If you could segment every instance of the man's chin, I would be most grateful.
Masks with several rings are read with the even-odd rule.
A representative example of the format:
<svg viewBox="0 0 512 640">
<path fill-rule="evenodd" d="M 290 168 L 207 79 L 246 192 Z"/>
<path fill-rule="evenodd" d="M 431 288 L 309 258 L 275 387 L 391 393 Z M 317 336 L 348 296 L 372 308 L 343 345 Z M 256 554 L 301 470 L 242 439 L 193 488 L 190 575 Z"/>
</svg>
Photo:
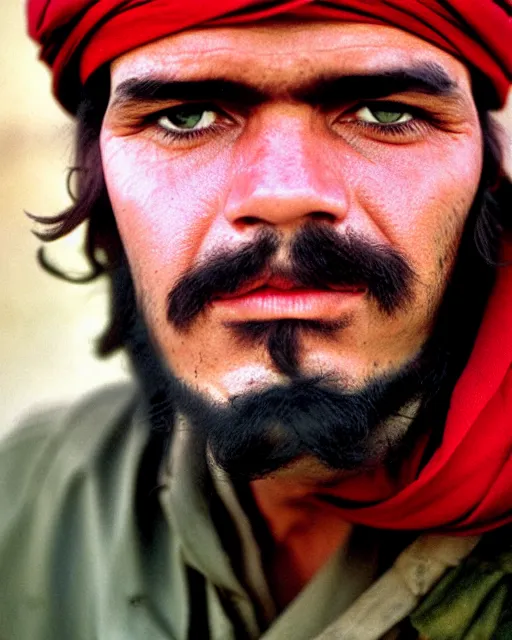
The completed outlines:
<svg viewBox="0 0 512 640">
<path fill-rule="evenodd" d="M 404 405 L 417 396 L 421 387 L 417 364 L 413 362 L 394 374 L 374 379 L 358 391 L 348 390 L 340 383 L 324 377 L 302 377 L 236 396 L 229 402 L 217 403 L 175 379 L 173 394 L 177 401 L 177 407 L 187 418 L 201 446 L 207 447 L 217 464 L 234 479 L 249 480 L 275 474 L 282 477 L 323 482 L 365 469 L 384 459 L 388 453 L 387 443 L 398 444 L 413 420 L 402 420 L 398 429 L 396 419 Z"/>
</svg>

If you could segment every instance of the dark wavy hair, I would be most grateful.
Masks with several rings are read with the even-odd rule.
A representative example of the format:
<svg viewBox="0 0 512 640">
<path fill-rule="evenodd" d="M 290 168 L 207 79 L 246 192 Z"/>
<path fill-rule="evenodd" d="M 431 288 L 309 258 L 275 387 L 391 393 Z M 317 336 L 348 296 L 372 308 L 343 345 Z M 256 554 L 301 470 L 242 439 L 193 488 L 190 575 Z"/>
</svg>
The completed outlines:
<svg viewBox="0 0 512 640">
<path fill-rule="evenodd" d="M 110 313 L 109 324 L 97 343 L 97 355 L 105 356 L 125 346 L 137 313 L 134 293 L 126 258 L 105 184 L 101 160 L 99 141 L 100 131 L 110 92 L 109 69 L 102 69 L 86 85 L 77 111 L 76 164 L 68 172 L 68 190 L 73 202 L 68 209 L 53 217 L 29 216 L 46 229 L 34 233 L 45 242 L 58 240 L 82 224 L 87 225 L 83 251 L 90 267 L 90 272 L 81 277 L 73 277 L 60 270 L 48 260 L 43 247 L 38 250 L 39 263 L 51 274 L 71 282 L 88 283 L 103 275 L 107 276 L 110 288 Z M 492 285 L 492 276 L 498 264 L 501 238 L 512 226 L 509 211 L 512 200 L 511 182 L 503 172 L 503 163 L 498 131 L 486 104 L 484 83 L 474 81 L 474 93 L 483 133 L 484 154 L 483 169 L 478 192 L 467 221 L 459 252 L 465 254 L 464 270 L 470 269 L 480 282 L 486 273 L 481 297 L 486 300 Z M 468 281 L 471 275 L 466 273 Z"/>
</svg>

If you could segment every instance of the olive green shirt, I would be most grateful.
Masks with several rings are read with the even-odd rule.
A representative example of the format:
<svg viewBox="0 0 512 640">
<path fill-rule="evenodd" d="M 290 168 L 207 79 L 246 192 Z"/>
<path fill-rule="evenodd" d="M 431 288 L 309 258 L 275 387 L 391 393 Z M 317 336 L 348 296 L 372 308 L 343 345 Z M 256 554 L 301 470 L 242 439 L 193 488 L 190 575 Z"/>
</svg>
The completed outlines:
<svg viewBox="0 0 512 640">
<path fill-rule="evenodd" d="M 373 582 L 375 542 L 369 543 L 368 536 L 356 536 L 278 617 L 268 589 L 250 524 L 235 499 L 229 500 L 230 485 L 223 479 L 212 481 L 205 458 L 193 450 L 186 428 L 176 427 L 173 449 L 161 471 L 157 490 L 161 509 L 154 514 L 150 544 L 141 539 L 135 508 L 138 473 L 150 430 L 132 386 L 108 389 L 74 407 L 39 415 L 7 437 L 0 450 L 0 640 L 186 640 L 194 627 L 201 629 L 199 617 L 206 618 L 211 639 L 228 640 L 234 637 L 306 640 L 315 636 Z M 211 486 L 217 485 L 229 503 L 226 512 L 238 534 L 240 566 L 235 568 L 226 541 L 221 540 L 211 518 Z M 194 590 L 205 593 L 195 607 Z M 334 581 L 341 588 L 331 589 Z"/>
<path fill-rule="evenodd" d="M 394 624 L 408 614 L 428 587 L 423 577 L 432 569 L 435 581 L 452 561 L 444 564 L 448 551 L 439 552 L 443 562 L 431 565 L 432 541 L 419 542 L 421 571 L 406 558 L 397 562 L 398 570 L 381 577 L 375 585 L 379 533 L 359 527 L 286 609 L 278 614 L 266 581 L 258 546 L 250 522 L 228 480 L 197 449 L 185 422 L 176 420 L 172 448 L 155 474 L 155 484 L 140 495 L 140 486 L 150 430 L 135 387 L 119 386 L 99 392 L 76 406 L 39 415 L 9 435 L 0 446 L 0 640 L 226 640 L 262 638 L 266 640 L 309 640 L 319 637 L 363 640 L 398 637 Z M 462 558 L 476 542 L 469 541 L 461 554 Z M 422 576 L 423 586 L 416 585 L 416 575 Z"/>
</svg>

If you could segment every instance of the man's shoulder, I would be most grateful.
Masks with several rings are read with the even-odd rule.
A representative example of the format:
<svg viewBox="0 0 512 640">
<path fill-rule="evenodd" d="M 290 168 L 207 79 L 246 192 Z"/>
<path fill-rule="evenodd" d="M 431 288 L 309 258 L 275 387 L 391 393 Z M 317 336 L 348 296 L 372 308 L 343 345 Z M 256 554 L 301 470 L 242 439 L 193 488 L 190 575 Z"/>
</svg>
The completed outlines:
<svg viewBox="0 0 512 640">
<path fill-rule="evenodd" d="M 61 629 L 66 616 L 82 630 L 75 637 L 96 637 L 90 625 L 97 623 L 99 614 L 92 614 L 109 594 L 100 590 L 107 582 L 109 566 L 117 562 L 116 577 L 122 575 L 127 588 L 137 583 L 134 534 L 133 504 L 140 464 L 150 432 L 140 412 L 137 388 L 125 385 L 101 390 L 68 407 L 39 413 L 26 421 L 0 443 L 0 570 L 4 587 L 0 589 L 0 636 L 19 639 L 72 637 Z M 83 630 L 77 613 L 81 605 L 91 613 L 90 617 L 83 620 Z"/>
<path fill-rule="evenodd" d="M 92 393 L 72 405 L 47 409 L 31 415 L 0 441 L 0 500 L 2 521 L 5 521 L 4 505 L 15 506 L 19 499 L 27 499 L 31 486 L 37 493 L 44 485 L 44 480 L 53 472 L 60 473 L 64 477 L 80 470 L 90 469 L 97 457 L 101 455 L 117 432 L 133 430 L 135 425 L 133 418 L 137 401 L 137 388 L 130 384 L 120 384 L 103 388 Z"/>
<path fill-rule="evenodd" d="M 134 385 L 124 384 L 111 386 L 92 393 L 70 406 L 49 409 L 33 414 L 4 438 L 0 443 L 0 541 L 14 520 L 26 515 L 29 509 L 35 509 L 38 503 L 47 499 L 55 501 L 59 493 L 65 492 L 65 487 L 80 478 L 84 481 L 88 478 L 102 474 L 102 463 L 119 455 L 127 440 L 138 440 L 142 449 L 146 434 L 142 424 L 134 419 L 137 403 L 137 391 Z M 137 446 L 132 446 L 133 453 Z"/>
</svg>

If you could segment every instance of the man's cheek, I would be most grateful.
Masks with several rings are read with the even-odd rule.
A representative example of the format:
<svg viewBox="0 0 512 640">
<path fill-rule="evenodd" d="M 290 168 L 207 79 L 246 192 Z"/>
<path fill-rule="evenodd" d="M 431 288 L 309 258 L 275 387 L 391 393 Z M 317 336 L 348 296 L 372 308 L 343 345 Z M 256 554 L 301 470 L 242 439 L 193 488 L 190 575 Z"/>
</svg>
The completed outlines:
<svg viewBox="0 0 512 640">
<path fill-rule="evenodd" d="M 369 170 L 359 189 L 359 200 L 386 240 L 396 245 L 412 263 L 426 266 L 460 235 L 460 230 L 467 216 L 477 190 L 481 166 L 479 151 L 471 146 L 471 150 L 457 146 L 458 152 L 439 154 L 434 151 L 421 150 L 404 153 L 405 149 L 398 149 L 393 157 Z"/>
<path fill-rule="evenodd" d="M 124 144 L 114 150 L 105 145 L 103 159 L 108 190 L 121 236 L 129 257 L 133 260 L 145 262 L 150 255 L 152 262 L 163 265 L 172 265 L 173 269 L 179 271 L 189 266 L 198 250 L 215 210 L 218 199 L 213 181 L 203 179 L 190 173 L 183 162 L 171 161 L 147 148 L 137 149 Z"/>
</svg>

